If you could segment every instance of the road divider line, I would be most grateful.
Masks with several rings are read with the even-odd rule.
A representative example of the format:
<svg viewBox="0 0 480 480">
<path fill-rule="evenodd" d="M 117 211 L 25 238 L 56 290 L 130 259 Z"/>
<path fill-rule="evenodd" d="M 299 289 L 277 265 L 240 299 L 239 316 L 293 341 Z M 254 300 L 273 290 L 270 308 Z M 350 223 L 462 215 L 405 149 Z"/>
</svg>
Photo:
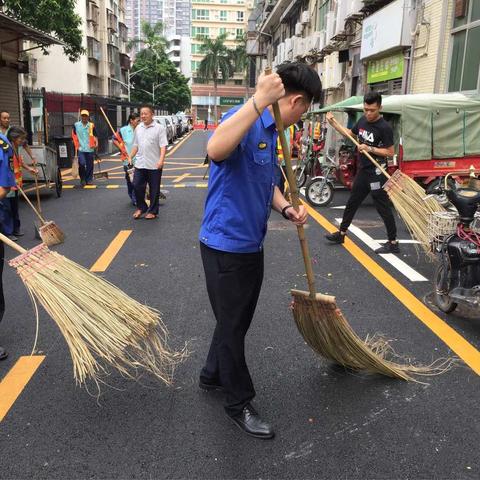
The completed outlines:
<svg viewBox="0 0 480 480">
<path fill-rule="evenodd" d="M 174 188 L 184 188 L 187 186 L 184 184 L 174 184 L 174 186 L 173 184 Z"/>
<path fill-rule="evenodd" d="M 185 179 L 186 178 L 190 176 L 190 173 L 185 173 L 177 177 L 173 180 L 173 183 L 178 183 Z"/>
<path fill-rule="evenodd" d="M 46 357 L 37 355 L 35 356 L 22 356 L 15 364 L 0 383 L 0 422 L 3 420 L 15 402 L 45 358 Z"/>
<path fill-rule="evenodd" d="M 87 185 L 83 186 L 83 189 L 96 189 L 97 187 L 97 185 Z"/>
<path fill-rule="evenodd" d="M 121 230 L 118 234 L 110 244 L 104 252 L 97 260 L 94 264 L 90 269 L 90 271 L 95 272 L 103 272 L 107 269 L 118 253 L 132 232 L 131 230 Z"/>
<path fill-rule="evenodd" d="M 183 139 L 179 141 L 177 145 L 175 145 L 172 149 L 167 152 L 166 157 L 170 157 L 173 153 L 175 153 L 186 140 L 190 138 L 193 132 L 193 130 L 188 134 L 183 138 Z"/>
<path fill-rule="evenodd" d="M 429 280 L 423 276 L 398 257 L 393 254 L 379 254 L 383 258 L 411 281 L 416 282 L 424 282 Z M 382 246 L 378 241 L 376 241 L 365 232 L 359 228 L 352 224 L 349 228 L 350 231 L 374 251 Z M 336 221 L 339 225 L 343 219 L 337 218 L 336 217 Z"/>
<path fill-rule="evenodd" d="M 106 188 L 109 189 L 118 189 L 119 187 L 119 185 L 107 185 Z"/>
<path fill-rule="evenodd" d="M 364 251 L 348 238 L 346 238 L 343 247 L 361 264 L 394 296 L 415 316 L 439 338 L 454 352 L 478 375 L 480 375 L 480 352 L 463 337 L 439 317 L 424 304 L 413 294 L 387 272 Z M 308 212 L 312 218 L 326 230 L 330 233 L 337 231 L 337 228 L 329 221 L 307 204 L 303 202 Z"/>
</svg>

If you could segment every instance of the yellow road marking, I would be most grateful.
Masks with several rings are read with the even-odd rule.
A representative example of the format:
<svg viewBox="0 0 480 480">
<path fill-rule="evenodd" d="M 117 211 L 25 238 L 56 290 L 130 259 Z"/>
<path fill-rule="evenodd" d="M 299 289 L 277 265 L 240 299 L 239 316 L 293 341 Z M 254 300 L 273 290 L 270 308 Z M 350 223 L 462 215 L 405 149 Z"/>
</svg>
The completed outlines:
<svg viewBox="0 0 480 480">
<path fill-rule="evenodd" d="M 106 188 L 109 189 L 118 189 L 119 187 L 119 185 L 107 185 Z"/>
<path fill-rule="evenodd" d="M 167 151 L 166 157 L 168 157 L 172 155 L 188 138 L 192 135 L 193 131 L 193 130 L 188 134 L 173 148 L 168 153 Z"/>
<path fill-rule="evenodd" d="M 177 177 L 173 180 L 173 183 L 177 183 L 181 181 L 190 176 L 190 173 L 186 173 Z"/>
<path fill-rule="evenodd" d="M 38 368 L 45 358 L 45 356 L 22 356 L 19 359 L 5 377 L 0 383 L 0 423 L 4 418 Z"/>
<path fill-rule="evenodd" d="M 343 245 L 346 250 L 360 263 L 415 316 L 434 333 L 449 347 L 476 373 L 480 376 L 480 352 L 472 345 L 432 311 L 399 282 L 381 267 L 378 263 L 373 260 L 360 248 L 347 237 Z M 325 229 L 330 233 L 339 230 L 324 217 L 304 202 L 309 214 Z"/>
<path fill-rule="evenodd" d="M 175 171 L 182 170 L 201 169 L 206 169 L 207 167 L 203 165 L 195 165 L 197 166 L 179 167 L 170 168 L 168 167 L 164 168 L 163 171 Z"/>
<path fill-rule="evenodd" d="M 82 188 L 87 189 L 96 189 L 97 187 L 97 185 L 86 185 Z"/>
<path fill-rule="evenodd" d="M 61 188 L 66 189 L 72 189 L 76 186 L 74 185 L 63 185 L 63 187 Z"/>
<path fill-rule="evenodd" d="M 123 230 L 119 232 L 119 233 L 91 268 L 90 271 L 95 272 L 104 272 L 109 266 L 124 244 L 132 232 L 131 230 Z"/>
<path fill-rule="evenodd" d="M 195 186 L 198 188 L 207 188 L 208 186 L 208 184 L 196 184 Z"/>
<path fill-rule="evenodd" d="M 172 186 L 174 186 L 174 188 L 184 188 L 187 186 L 184 184 L 176 184 Z"/>
</svg>

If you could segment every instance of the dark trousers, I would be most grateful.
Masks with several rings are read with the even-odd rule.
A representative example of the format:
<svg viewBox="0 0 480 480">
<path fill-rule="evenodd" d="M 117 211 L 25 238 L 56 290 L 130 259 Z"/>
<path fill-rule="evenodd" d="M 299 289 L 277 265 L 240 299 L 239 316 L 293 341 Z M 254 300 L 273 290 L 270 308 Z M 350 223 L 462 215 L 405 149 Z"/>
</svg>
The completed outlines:
<svg viewBox="0 0 480 480">
<path fill-rule="evenodd" d="M 130 179 L 130 176 L 128 172 L 129 169 L 125 164 L 124 169 L 126 182 L 127 186 L 128 194 L 133 204 L 136 205 L 136 201 L 135 197 L 134 186 Z"/>
<path fill-rule="evenodd" d="M 19 196 L 18 191 L 15 191 L 15 196 L 2 199 L 0 202 L 0 223 L 2 226 L 2 232 L 6 235 L 13 235 L 20 232 L 19 204 Z"/>
<path fill-rule="evenodd" d="M 263 252 L 245 254 L 224 252 L 212 249 L 201 243 L 201 252 L 205 275 L 208 294 L 216 321 L 216 326 L 205 365 L 200 374 L 200 380 L 206 383 L 219 384 L 224 387 L 226 395 L 225 411 L 232 416 L 238 414 L 256 395 L 246 362 L 244 349 L 245 343 L 245 338 L 253 317 L 263 281 L 264 265 Z"/>
<path fill-rule="evenodd" d="M 342 222 L 340 226 L 340 231 L 347 231 L 352 221 L 357 210 L 370 192 L 375 206 L 379 214 L 383 220 L 387 231 L 388 241 L 396 240 L 397 233 L 395 219 L 393 213 L 391 204 L 388 195 L 382 187 L 386 180 L 382 174 L 378 175 L 373 171 L 360 170 L 355 179 L 350 196 L 345 209 Z"/>
<path fill-rule="evenodd" d="M 93 182 L 94 160 L 94 152 L 78 152 L 79 173 L 80 179 L 88 183 Z"/>
<path fill-rule="evenodd" d="M 133 183 L 137 207 L 143 213 L 150 213 L 158 215 L 159 207 L 159 201 L 160 185 L 162 173 L 162 169 L 158 169 L 152 170 L 135 168 L 134 179 Z M 148 206 L 145 201 L 146 186 L 148 182 L 150 193 L 150 206 Z"/>
<path fill-rule="evenodd" d="M 3 288 L 3 279 L 4 257 L 4 246 L 3 242 L 0 242 L 0 323 L 2 320 L 4 315 L 5 307 L 5 302 Z"/>
</svg>

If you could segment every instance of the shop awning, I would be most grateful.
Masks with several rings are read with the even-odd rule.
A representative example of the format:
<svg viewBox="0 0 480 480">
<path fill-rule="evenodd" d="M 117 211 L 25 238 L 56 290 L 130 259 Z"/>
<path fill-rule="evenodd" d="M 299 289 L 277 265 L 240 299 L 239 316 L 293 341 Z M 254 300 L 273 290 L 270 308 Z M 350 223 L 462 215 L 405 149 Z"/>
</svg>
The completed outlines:
<svg viewBox="0 0 480 480">
<path fill-rule="evenodd" d="M 308 115 L 323 113 L 330 111 L 344 109 L 342 108 L 353 106 L 351 105 L 363 104 L 363 96 L 353 96 L 349 98 L 337 103 L 326 106 L 321 109 L 314 111 L 308 113 Z"/>
</svg>

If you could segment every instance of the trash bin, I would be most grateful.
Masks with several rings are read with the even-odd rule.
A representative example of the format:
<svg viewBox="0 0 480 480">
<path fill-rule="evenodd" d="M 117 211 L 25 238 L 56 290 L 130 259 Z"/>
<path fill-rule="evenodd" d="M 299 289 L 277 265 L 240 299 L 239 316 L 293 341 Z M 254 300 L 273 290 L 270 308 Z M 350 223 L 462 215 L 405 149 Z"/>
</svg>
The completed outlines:
<svg viewBox="0 0 480 480">
<path fill-rule="evenodd" d="M 73 141 L 70 136 L 58 136 L 54 137 L 54 141 L 57 153 L 57 159 L 59 168 L 71 168 L 72 164 L 75 153 Z"/>
</svg>

